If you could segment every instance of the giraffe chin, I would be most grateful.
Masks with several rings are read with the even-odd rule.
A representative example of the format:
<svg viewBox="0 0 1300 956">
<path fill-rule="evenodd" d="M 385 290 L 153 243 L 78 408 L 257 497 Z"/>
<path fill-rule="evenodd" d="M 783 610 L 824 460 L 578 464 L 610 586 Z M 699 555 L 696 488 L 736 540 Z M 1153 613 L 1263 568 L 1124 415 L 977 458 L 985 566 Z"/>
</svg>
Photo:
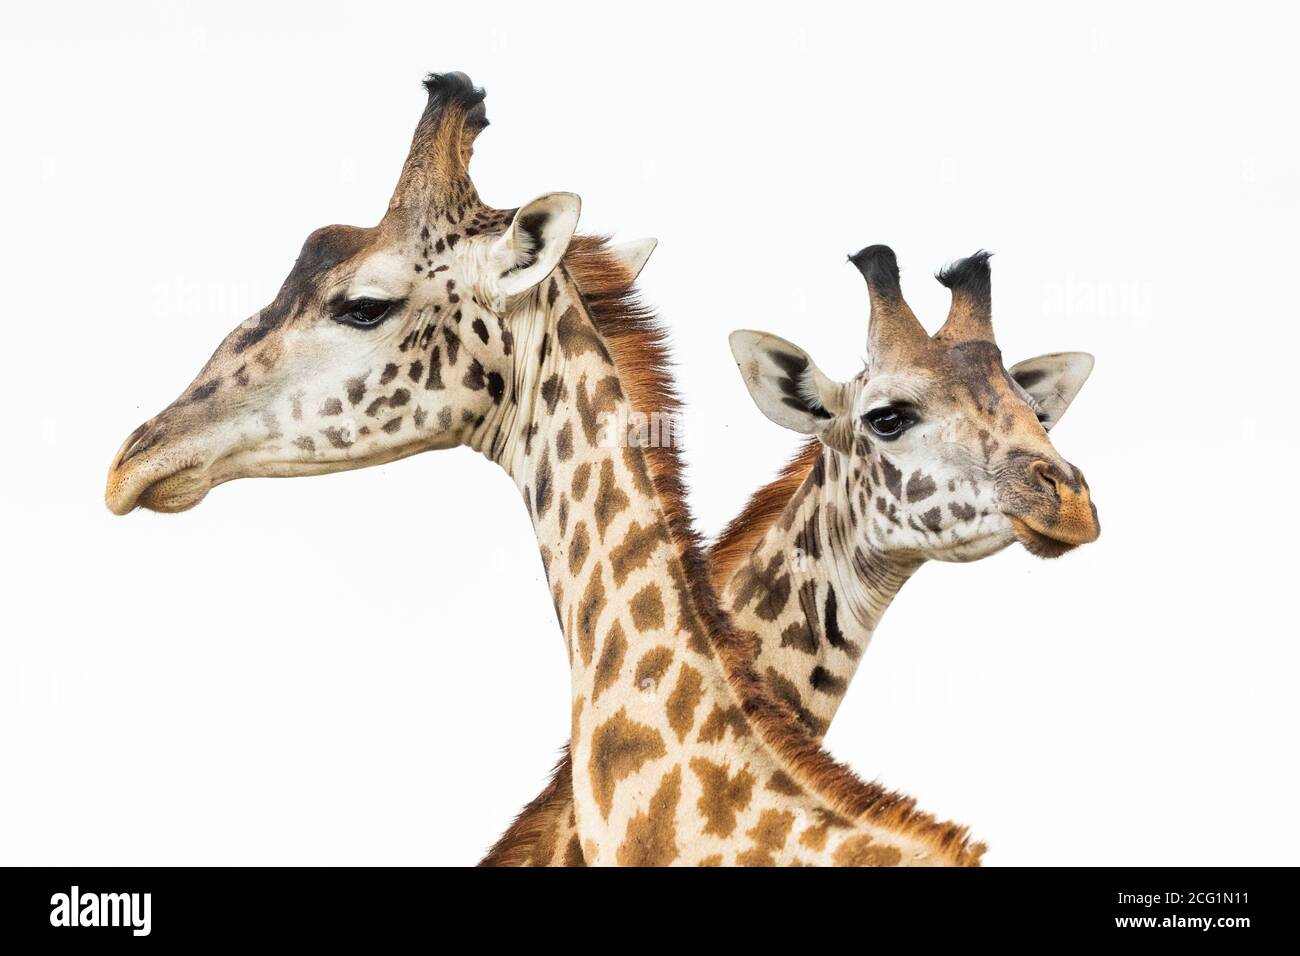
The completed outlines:
<svg viewBox="0 0 1300 956">
<path fill-rule="evenodd" d="M 182 512 L 191 509 L 201 502 L 211 488 L 211 481 L 205 473 L 197 468 L 189 468 L 173 474 L 148 486 L 137 500 L 137 505 L 151 511 L 166 513 Z"/>
<path fill-rule="evenodd" d="M 1053 538 L 1033 528 L 1022 519 L 1012 516 L 1008 517 L 1016 537 L 1028 552 L 1040 558 L 1057 558 L 1074 549 L 1079 545 Z"/>
</svg>

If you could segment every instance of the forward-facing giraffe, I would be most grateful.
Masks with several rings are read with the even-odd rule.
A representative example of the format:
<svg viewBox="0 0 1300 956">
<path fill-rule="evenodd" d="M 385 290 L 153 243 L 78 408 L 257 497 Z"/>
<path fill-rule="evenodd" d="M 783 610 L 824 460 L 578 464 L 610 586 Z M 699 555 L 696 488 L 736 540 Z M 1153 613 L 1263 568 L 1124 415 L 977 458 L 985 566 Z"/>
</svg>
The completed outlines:
<svg viewBox="0 0 1300 956">
<path fill-rule="evenodd" d="M 1038 557 L 1056 557 L 1097 538 L 1101 530 L 1083 473 L 1059 455 L 1048 436 L 1089 376 L 1094 360 L 1086 353 L 1052 353 L 1005 368 L 993 336 L 988 254 L 980 252 L 941 271 L 937 277 L 953 294 L 948 318 L 931 338 L 903 300 L 893 251 L 873 245 L 851 258 L 867 280 L 871 303 L 868 367 L 847 383 L 831 383 L 801 348 L 774 336 L 744 331 L 731 335 L 732 348 L 746 384 L 759 408 L 773 421 L 819 439 L 812 469 L 779 521 L 736 570 L 729 587 L 730 608 L 741 627 L 778 629 L 781 640 L 760 643 L 759 665 L 789 689 L 805 721 L 818 735 L 824 734 L 883 611 L 911 575 L 927 560 L 967 562 L 992 555 L 1017 540 Z M 721 552 L 715 558 L 722 573 L 732 556 Z"/>
<path fill-rule="evenodd" d="M 660 332 L 646 313 L 625 299 L 627 269 L 599 245 L 569 249 L 580 206 L 573 194 L 549 193 L 514 211 L 483 206 L 466 170 L 475 136 L 487 124 L 481 96 L 462 74 L 429 78 L 429 100 L 387 214 L 373 229 L 333 226 L 312 233 L 274 302 L 228 336 L 182 397 L 127 438 L 110 470 L 106 502 L 119 515 L 139 505 L 164 512 L 193 507 L 213 485 L 239 477 L 317 474 L 385 462 L 426 449 L 470 445 L 501 465 L 516 480 L 530 514 L 572 665 L 572 776 L 578 835 L 586 862 L 627 864 L 706 863 L 967 864 L 978 859 L 960 827 L 938 823 L 829 759 L 785 704 L 769 693 L 752 670 L 747 642 L 718 608 L 684 502 L 676 449 L 601 441 L 605 423 L 675 409 Z M 570 269 L 586 271 L 588 296 L 581 296 Z"/>
<path fill-rule="evenodd" d="M 734 332 L 731 345 L 747 386 L 760 408 L 777 423 L 817 437 L 733 519 L 708 554 L 713 581 L 737 628 L 752 635 L 756 669 L 818 738 L 827 731 L 881 616 L 905 581 L 927 560 L 972 561 L 995 553 L 1018 538 L 1036 555 L 1055 556 L 1098 537 L 1096 516 L 1080 472 L 1058 456 L 1047 435 L 1081 388 L 1094 363 L 1086 353 L 1058 353 L 1027 360 L 1004 372 L 992 335 L 988 256 L 981 253 L 946 268 L 937 277 L 954 295 L 948 322 L 933 339 L 923 333 L 902 299 L 894 253 L 877 245 L 852 258 L 867 279 L 872 300 L 872 366 L 844 385 L 829 383 L 803 350 L 771 334 Z M 566 756 L 543 793 L 528 806 L 484 860 L 484 865 L 582 865 L 568 790 Z"/>
</svg>

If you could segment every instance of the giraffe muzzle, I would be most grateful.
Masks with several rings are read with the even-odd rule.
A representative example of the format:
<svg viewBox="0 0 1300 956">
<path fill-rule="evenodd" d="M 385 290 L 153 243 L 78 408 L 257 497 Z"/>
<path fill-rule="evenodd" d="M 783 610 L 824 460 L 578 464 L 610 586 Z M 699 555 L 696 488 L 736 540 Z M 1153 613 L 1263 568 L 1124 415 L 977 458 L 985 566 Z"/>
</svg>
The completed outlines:
<svg viewBox="0 0 1300 956">
<path fill-rule="evenodd" d="M 178 512 L 194 507 L 205 497 L 212 485 L 206 464 L 206 456 L 196 450 L 167 442 L 167 429 L 155 418 L 134 431 L 123 444 L 110 467 L 105 494 L 106 505 L 114 514 L 124 515 L 139 507 L 158 512 Z"/>
<path fill-rule="evenodd" d="M 1003 501 L 1003 509 L 1017 538 L 1030 553 L 1045 558 L 1059 557 L 1081 545 L 1096 541 L 1100 534 L 1100 525 L 1087 483 L 1079 470 L 1065 463 L 1058 464 L 1044 459 L 1033 459 L 1010 480 L 1000 483 L 999 493 Z"/>
</svg>

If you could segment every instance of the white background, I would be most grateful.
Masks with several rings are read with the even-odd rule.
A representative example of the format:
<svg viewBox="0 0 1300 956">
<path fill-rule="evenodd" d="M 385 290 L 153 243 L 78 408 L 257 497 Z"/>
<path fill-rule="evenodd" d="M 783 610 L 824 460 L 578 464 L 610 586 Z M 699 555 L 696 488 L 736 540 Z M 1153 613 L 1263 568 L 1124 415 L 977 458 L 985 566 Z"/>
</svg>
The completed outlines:
<svg viewBox="0 0 1300 956">
<path fill-rule="evenodd" d="M 980 246 L 994 250 L 996 329 L 1008 363 L 1046 350 L 1091 350 L 1098 368 L 1053 439 L 1087 474 L 1102 516 L 1102 540 L 1054 563 L 1014 549 L 976 565 L 925 567 L 890 609 L 827 742 L 835 754 L 990 842 L 987 864 L 1291 864 L 1297 856 L 1297 628 L 1291 616 L 1296 526 L 1297 168 L 1295 23 L 1282 6 L 1185 7 L 856 4 L 308 4 L 287 8 L 256 2 L 194 10 L 173 4 L 28 4 L 7 13 L 1 56 L 4 293 L 3 635 L 0 639 L 0 864 L 473 863 L 543 781 L 567 730 L 567 670 L 526 514 L 506 477 L 465 449 L 325 478 L 233 482 L 185 515 L 111 517 L 100 500 L 108 463 L 126 434 L 178 395 L 229 328 L 270 301 L 308 231 L 329 222 L 373 224 L 383 211 L 423 104 L 422 73 L 461 68 L 487 88 L 491 127 L 480 139 L 473 173 L 486 202 L 507 207 L 554 188 L 582 194 L 585 231 L 661 239 L 641 285 L 671 325 L 680 363 L 693 500 L 703 531 L 714 534 L 798 444 L 751 406 L 725 344 L 731 328 L 760 327 L 797 340 L 835 377 L 854 374 L 864 353 L 866 295 L 845 254 L 874 241 L 897 249 L 910 303 L 933 330 L 948 298 L 929 273 Z"/>
</svg>

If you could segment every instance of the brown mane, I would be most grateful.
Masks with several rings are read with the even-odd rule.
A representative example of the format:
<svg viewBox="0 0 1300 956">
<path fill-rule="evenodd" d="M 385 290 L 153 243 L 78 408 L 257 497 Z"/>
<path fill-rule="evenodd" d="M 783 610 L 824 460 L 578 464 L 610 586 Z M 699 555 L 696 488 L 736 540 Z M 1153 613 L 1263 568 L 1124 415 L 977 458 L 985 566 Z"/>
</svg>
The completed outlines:
<svg viewBox="0 0 1300 956">
<path fill-rule="evenodd" d="M 522 809 L 509 827 L 477 865 L 481 867 L 505 867 L 546 866 L 555 857 L 557 848 L 545 842 L 546 838 L 554 829 L 553 822 L 559 813 L 567 811 L 572 802 L 571 748 L 566 744 L 550 774 L 548 781 L 541 793 Z"/>
<path fill-rule="evenodd" d="M 781 514 L 804 482 L 815 463 L 823 446 L 817 438 L 811 438 L 806 441 L 773 481 L 755 491 L 739 514 L 731 519 L 710 548 L 708 556 L 713 587 L 721 595 L 740 565 L 756 548 L 772 525 Z"/>
<path fill-rule="evenodd" d="M 645 447 L 648 466 L 694 602 L 742 710 L 793 776 L 844 816 L 869 820 L 924 840 L 954 865 L 977 865 L 985 846 L 969 842 L 967 829 L 917 810 L 914 799 L 862 781 L 851 769 L 833 759 L 809 733 L 786 703 L 775 696 L 753 668 L 751 647 L 735 632 L 729 615 L 720 605 L 713 584 L 725 579 L 712 574 L 686 498 L 683 462 L 674 442 Z M 670 371 L 672 365 L 666 330 L 652 310 L 641 302 L 622 263 L 610 253 L 607 238 L 575 236 L 563 263 L 586 302 L 593 323 L 607 343 L 632 406 L 640 411 L 676 415 L 681 406 Z M 756 493 L 721 535 L 712 553 L 733 571 L 748 541 L 751 549 L 802 483 L 800 468 L 807 458 L 809 468 L 816 455 L 809 444 L 782 472 L 777 481 Z M 557 812 L 545 804 L 568 789 L 557 778 L 571 771 L 566 753 L 542 796 L 528 805 L 480 865 L 501 865 L 526 862 L 520 841 L 539 831 Z"/>
</svg>

